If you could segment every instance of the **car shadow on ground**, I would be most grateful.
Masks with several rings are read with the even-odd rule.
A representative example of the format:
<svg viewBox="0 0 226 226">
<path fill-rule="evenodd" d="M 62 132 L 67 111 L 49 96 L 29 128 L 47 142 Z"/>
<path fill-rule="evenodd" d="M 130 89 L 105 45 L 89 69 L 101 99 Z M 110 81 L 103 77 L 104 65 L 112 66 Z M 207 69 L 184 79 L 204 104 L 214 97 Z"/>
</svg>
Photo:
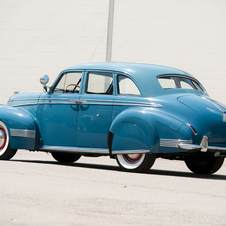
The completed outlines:
<svg viewBox="0 0 226 226">
<path fill-rule="evenodd" d="M 63 166 L 74 167 L 86 168 L 93 169 L 107 170 L 112 171 L 116 171 L 124 173 L 130 173 L 132 174 L 137 172 L 128 172 L 121 170 L 118 166 L 106 165 L 99 164 L 81 163 L 61 163 L 53 161 L 35 160 L 9 160 L 11 161 L 29 163 L 42 164 L 46 164 L 59 166 L 59 165 Z M 148 172 L 144 173 L 138 173 L 141 174 L 165 176 L 182 177 L 202 179 L 221 180 L 226 180 L 226 175 L 216 174 L 218 173 L 211 175 L 203 175 L 195 174 L 191 172 L 174 171 L 170 170 L 169 170 L 150 169 Z"/>
</svg>

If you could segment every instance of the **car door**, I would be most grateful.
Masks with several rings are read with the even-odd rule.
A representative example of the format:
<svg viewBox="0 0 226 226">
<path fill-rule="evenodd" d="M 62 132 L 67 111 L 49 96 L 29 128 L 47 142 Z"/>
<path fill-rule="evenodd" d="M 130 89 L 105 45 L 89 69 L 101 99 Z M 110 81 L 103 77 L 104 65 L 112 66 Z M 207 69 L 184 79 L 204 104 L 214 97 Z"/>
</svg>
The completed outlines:
<svg viewBox="0 0 226 226">
<path fill-rule="evenodd" d="M 38 112 L 42 112 L 41 121 L 41 126 L 40 130 L 42 142 L 40 142 L 44 145 L 57 146 L 77 146 L 76 140 L 77 120 L 79 106 L 78 102 L 80 94 L 80 86 L 82 83 L 82 71 L 76 71 L 72 72 L 63 72 L 59 79 L 53 87 L 50 93 L 47 93 L 41 100 L 39 105 L 43 109 Z"/>
<path fill-rule="evenodd" d="M 83 91 L 79 101 L 80 103 L 80 108 L 78 112 L 77 135 L 77 143 L 78 147 L 107 148 L 107 140 L 108 132 L 112 119 L 112 114 L 114 95 L 114 88 L 113 73 L 106 71 L 87 71 L 85 78 L 85 83 Z"/>
</svg>

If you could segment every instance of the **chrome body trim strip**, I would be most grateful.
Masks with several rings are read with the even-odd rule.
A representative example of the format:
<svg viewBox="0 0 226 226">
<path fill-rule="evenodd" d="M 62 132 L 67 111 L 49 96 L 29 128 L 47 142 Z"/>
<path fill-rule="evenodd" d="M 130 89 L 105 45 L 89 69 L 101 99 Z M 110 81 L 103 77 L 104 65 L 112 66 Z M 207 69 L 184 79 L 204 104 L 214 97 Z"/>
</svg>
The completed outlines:
<svg viewBox="0 0 226 226">
<path fill-rule="evenodd" d="M 177 145 L 180 143 L 185 143 L 192 144 L 193 142 L 192 140 L 188 140 L 174 139 L 160 139 L 160 146 L 163 147 L 171 147 L 176 148 L 180 147 Z"/>
<path fill-rule="evenodd" d="M 88 153 L 105 154 L 109 154 L 109 150 L 108 149 L 94 148 L 88 148 L 76 147 L 58 146 L 51 146 L 45 145 L 42 147 L 38 149 L 41 151 L 47 151 L 51 152 L 52 151 L 67 152 L 71 152 Z M 129 154 L 134 153 L 132 154 L 144 153 L 148 153 L 151 151 L 149 150 L 119 150 L 115 151 L 112 151 L 112 154 Z"/>
<path fill-rule="evenodd" d="M 41 99 L 38 98 L 30 98 L 26 99 L 17 99 L 9 100 L 9 102 L 22 101 L 37 101 Z"/>
<path fill-rule="evenodd" d="M 56 146 L 51 146 L 45 145 L 42 147 L 38 149 L 41 151 L 49 151 L 49 152 L 53 151 L 66 152 L 73 152 L 86 153 L 90 153 L 105 154 L 109 154 L 109 150 L 108 149 L 94 148 L 86 148 L 78 147 Z"/>
<path fill-rule="evenodd" d="M 87 99 L 79 99 L 77 103 L 81 105 L 109 105 L 113 106 L 114 105 L 114 101 L 112 100 L 95 100 L 91 99 L 93 100 Z"/>
<path fill-rule="evenodd" d="M 127 102 L 119 103 L 111 101 L 107 101 L 91 100 L 80 100 L 82 101 L 76 100 L 78 101 L 67 100 L 67 102 L 56 102 L 40 103 L 37 104 L 42 104 L 44 105 L 47 104 L 52 104 L 50 105 L 56 104 L 69 105 L 73 104 L 90 105 L 101 105 L 122 106 L 141 106 L 148 107 L 161 108 L 162 106 L 163 105 L 153 103 L 147 104 L 149 103 L 138 103 L 134 102 L 134 103 Z"/>
<path fill-rule="evenodd" d="M 10 132 L 11 136 L 22 137 L 31 138 L 35 138 L 35 130 L 30 130 L 24 129 L 26 130 L 20 129 L 10 129 Z"/>
<path fill-rule="evenodd" d="M 30 103 L 32 104 L 27 104 L 23 103 L 25 104 L 20 104 L 10 105 L 8 106 L 16 107 L 27 106 L 38 105 L 38 103 L 32 103 L 34 104 Z"/>
<path fill-rule="evenodd" d="M 127 105 L 131 106 L 138 105 L 152 107 L 161 108 L 162 106 L 161 104 L 153 103 L 155 102 L 150 103 L 146 102 L 141 102 L 125 101 L 120 101 L 116 100 L 114 103 L 114 105 Z"/>
<path fill-rule="evenodd" d="M 101 105 L 105 105 L 130 106 L 143 106 L 148 107 L 161 108 L 162 106 L 163 105 L 152 102 L 151 103 L 145 102 L 124 101 L 114 100 L 109 100 L 89 99 L 68 99 L 52 98 L 54 99 L 48 98 L 42 98 L 40 99 L 31 99 L 13 100 L 9 101 L 10 105 L 13 106 L 24 106 L 42 104 L 42 105 L 49 104 L 62 104 L 66 105 L 75 104 L 95 105 L 96 104 Z M 20 103 L 15 103 L 15 102 L 19 102 Z M 24 102 L 28 102 L 29 103 L 24 103 Z"/>
<path fill-rule="evenodd" d="M 112 154 L 137 154 L 148 153 L 151 151 L 149 150 L 118 150 L 116 151 L 112 151 Z"/>
</svg>

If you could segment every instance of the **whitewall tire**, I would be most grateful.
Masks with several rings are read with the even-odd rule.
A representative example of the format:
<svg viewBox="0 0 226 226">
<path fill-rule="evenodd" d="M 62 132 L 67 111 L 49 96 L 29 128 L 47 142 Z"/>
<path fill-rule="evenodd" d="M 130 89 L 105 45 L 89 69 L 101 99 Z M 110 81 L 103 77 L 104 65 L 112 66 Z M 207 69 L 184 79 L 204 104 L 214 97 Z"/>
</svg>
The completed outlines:
<svg viewBox="0 0 226 226">
<path fill-rule="evenodd" d="M 116 159 L 121 169 L 128 171 L 141 172 L 146 172 L 151 168 L 154 163 L 156 158 L 156 154 L 125 154 L 121 155 L 117 155 L 116 158 Z"/>
<path fill-rule="evenodd" d="M 10 143 L 8 130 L 4 123 L 1 120 L 0 123 L 0 160 L 8 160 L 10 159 L 16 154 L 17 150 L 10 147 Z"/>
</svg>

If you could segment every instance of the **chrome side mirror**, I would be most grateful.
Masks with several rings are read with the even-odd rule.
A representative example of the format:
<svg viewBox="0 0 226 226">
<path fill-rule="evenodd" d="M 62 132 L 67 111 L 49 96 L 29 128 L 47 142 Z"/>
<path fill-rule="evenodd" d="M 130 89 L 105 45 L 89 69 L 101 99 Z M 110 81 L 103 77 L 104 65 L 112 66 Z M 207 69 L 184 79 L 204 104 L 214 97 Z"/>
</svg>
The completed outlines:
<svg viewBox="0 0 226 226">
<path fill-rule="evenodd" d="M 40 83 L 44 86 L 48 83 L 49 79 L 48 75 L 44 74 L 46 75 L 41 76 L 40 81 Z"/>
<path fill-rule="evenodd" d="M 48 83 L 49 79 L 48 75 L 44 74 L 46 75 L 41 76 L 40 81 L 40 82 L 43 86 L 44 91 L 47 92 L 47 88 L 46 84 Z"/>
</svg>

